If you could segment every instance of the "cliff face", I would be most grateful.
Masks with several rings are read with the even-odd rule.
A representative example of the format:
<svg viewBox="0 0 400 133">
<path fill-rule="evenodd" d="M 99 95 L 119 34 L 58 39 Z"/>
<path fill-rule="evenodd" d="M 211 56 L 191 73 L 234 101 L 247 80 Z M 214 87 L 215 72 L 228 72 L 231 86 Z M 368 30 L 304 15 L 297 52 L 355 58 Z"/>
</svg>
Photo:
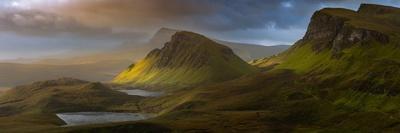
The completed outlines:
<svg viewBox="0 0 400 133">
<path fill-rule="evenodd" d="M 398 8 L 377 5 L 363 4 L 358 11 L 354 11 L 346 9 L 332 8 L 326 8 L 315 12 L 311 19 L 307 32 L 303 38 L 287 51 L 278 56 L 257 61 L 255 65 L 266 68 L 270 67 L 282 69 L 289 69 L 301 74 L 307 75 L 307 79 L 313 82 L 318 80 L 323 81 L 322 85 L 326 86 L 342 88 L 352 88 L 359 91 L 364 91 L 376 93 L 389 93 L 392 95 L 400 94 L 400 89 L 398 89 L 400 82 L 399 73 L 400 59 L 400 27 L 399 22 L 400 9 Z"/>
<path fill-rule="evenodd" d="M 368 5 L 364 5 L 360 7 L 359 11 L 355 11 L 344 9 L 332 9 L 334 8 L 323 9 L 314 13 L 306 33 L 301 42 L 314 42 L 313 49 L 318 52 L 327 49 L 331 49 L 334 55 L 340 55 L 342 50 L 350 47 L 355 44 L 359 43 L 363 44 L 365 42 L 376 41 L 380 43 L 385 44 L 389 42 L 389 34 L 375 26 L 375 21 L 364 21 L 373 16 L 365 16 L 368 14 L 378 14 L 385 11 L 386 7 L 380 10 L 379 6 L 373 6 L 374 11 L 370 11 L 369 8 L 372 8 Z M 369 23 L 371 25 L 365 25 Z"/>
</svg>

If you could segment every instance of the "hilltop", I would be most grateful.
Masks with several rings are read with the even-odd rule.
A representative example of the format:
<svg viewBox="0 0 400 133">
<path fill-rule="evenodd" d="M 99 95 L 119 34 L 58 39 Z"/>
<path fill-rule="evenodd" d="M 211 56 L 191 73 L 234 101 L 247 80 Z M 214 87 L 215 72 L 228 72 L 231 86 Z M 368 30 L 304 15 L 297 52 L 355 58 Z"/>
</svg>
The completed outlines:
<svg viewBox="0 0 400 133">
<path fill-rule="evenodd" d="M 282 52 L 290 47 L 290 45 L 286 45 L 266 46 L 253 44 L 245 43 L 241 43 L 226 41 L 224 41 L 216 39 L 210 39 L 218 43 L 226 46 L 232 49 L 234 53 L 242 59 L 246 61 L 248 61 L 264 57 L 268 57 L 279 53 Z M 156 32 L 147 45 L 152 49 L 147 49 L 148 52 L 153 49 L 156 48 L 162 48 L 164 43 L 169 41 L 172 36 L 176 33 L 183 30 L 172 29 L 168 28 L 161 28 L 160 30 Z"/>
<path fill-rule="evenodd" d="M 182 31 L 173 35 L 170 41 L 166 43 L 162 49 L 155 49 L 148 54 L 145 59 L 124 71 L 114 79 L 114 83 L 126 83 L 141 86 L 167 86 L 182 87 L 223 81 L 233 79 L 249 73 L 255 72 L 256 69 L 245 62 L 235 55 L 231 49 L 223 45 L 217 43 L 201 35 L 190 32 Z"/>
</svg>

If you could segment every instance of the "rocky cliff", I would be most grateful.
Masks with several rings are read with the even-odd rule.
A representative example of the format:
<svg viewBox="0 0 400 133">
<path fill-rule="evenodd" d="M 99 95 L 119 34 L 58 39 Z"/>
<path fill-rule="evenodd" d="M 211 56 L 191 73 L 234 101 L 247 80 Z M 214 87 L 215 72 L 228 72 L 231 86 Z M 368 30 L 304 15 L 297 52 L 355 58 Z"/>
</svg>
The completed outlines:
<svg viewBox="0 0 400 133">
<path fill-rule="evenodd" d="M 399 8 L 377 5 L 367 4 L 363 4 L 356 12 L 348 9 L 334 8 L 326 8 L 315 12 L 311 19 L 308 29 L 304 37 L 300 40 L 289 50 L 275 57 L 258 60 L 252 64 L 260 67 L 280 69 L 289 69 L 301 74 L 307 75 L 307 79 L 313 82 L 318 81 L 323 81 L 320 85 L 341 88 L 351 88 L 355 90 L 373 93 L 386 93 L 392 95 L 396 95 L 400 93 L 399 85 L 400 81 L 398 77 L 400 73 L 399 64 L 400 52 L 399 48 L 400 40 L 400 27 L 398 23 L 400 12 Z"/>
<path fill-rule="evenodd" d="M 366 4 L 360 6 L 359 11 L 354 11 L 346 9 L 341 9 L 329 8 L 323 9 L 314 13 L 310 23 L 307 31 L 304 37 L 300 42 L 314 42 L 313 49 L 318 52 L 325 49 L 331 49 L 334 55 L 340 55 L 343 49 L 349 48 L 355 44 L 368 42 L 375 41 L 379 43 L 384 44 L 389 43 L 390 39 L 389 36 L 395 32 L 394 30 L 383 26 L 379 20 L 376 15 L 378 15 L 387 12 L 394 12 L 400 9 L 390 7 Z"/>
</svg>

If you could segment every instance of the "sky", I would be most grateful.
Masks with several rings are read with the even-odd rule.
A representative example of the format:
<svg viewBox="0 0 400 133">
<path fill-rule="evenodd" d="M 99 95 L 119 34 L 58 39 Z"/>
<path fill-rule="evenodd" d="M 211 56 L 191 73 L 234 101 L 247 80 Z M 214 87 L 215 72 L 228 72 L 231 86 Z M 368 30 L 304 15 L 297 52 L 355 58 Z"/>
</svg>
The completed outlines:
<svg viewBox="0 0 400 133">
<path fill-rule="evenodd" d="M 56 56 L 61 55 L 71 55 L 84 52 L 93 52 L 110 49 L 126 42 L 143 42 L 147 40 L 159 29 L 163 27 L 197 32 L 212 38 L 229 41 L 265 45 L 271 45 L 292 44 L 303 36 L 311 16 L 315 11 L 325 7 L 335 7 L 348 8 L 356 10 L 361 3 L 373 3 L 400 7 L 400 0 L 0 0 L 0 60 L 5 60 L 22 58 L 24 59 Z"/>
</svg>

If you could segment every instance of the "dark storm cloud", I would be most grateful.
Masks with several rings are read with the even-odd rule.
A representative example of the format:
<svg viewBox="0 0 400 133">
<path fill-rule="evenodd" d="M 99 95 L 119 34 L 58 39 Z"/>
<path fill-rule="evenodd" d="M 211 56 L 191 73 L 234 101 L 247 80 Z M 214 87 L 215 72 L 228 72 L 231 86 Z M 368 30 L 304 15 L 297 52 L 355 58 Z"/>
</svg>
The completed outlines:
<svg viewBox="0 0 400 133">
<path fill-rule="evenodd" d="M 345 0 L 84 0 L 69 0 L 69 2 L 60 4 L 45 4 L 41 6 L 36 6 L 36 9 L 57 14 L 61 16 L 68 16 L 74 18 L 77 22 L 70 22 L 74 28 L 66 28 L 69 29 L 79 29 L 75 32 L 84 33 L 107 33 L 109 29 L 116 28 L 148 32 L 153 31 L 161 27 L 169 27 L 207 32 L 234 32 L 240 30 L 269 29 L 305 29 L 310 18 L 313 12 L 327 5 L 339 5 L 343 7 L 358 5 L 362 2 L 390 3 L 398 0 L 351 0 L 353 1 Z M 102 27 L 105 29 L 96 29 L 84 27 L 87 26 Z M 50 26 L 48 29 L 55 28 Z"/>
<path fill-rule="evenodd" d="M 314 11 L 320 7 L 320 4 L 328 1 L 320 0 L 167 0 L 99 0 L 97 1 L 75 1 L 63 6 L 63 8 L 52 9 L 54 11 L 63 14 L 74 16 L 84 22 L 96 25 L 131 26 L 151 27 L 155 25 L 182 25 L 188 27 L 195 27 L 213 30 L 230 30 L 265 27 L 267 25 L 275 24 L 278 28 L 286 28 L 293 26 L 304 25 L 305 16 L 309 16 Z M 331 0 L 328 2 L 339 2 L 343 0 Z"/>
<path fill-rule="evenodd" d="M 213 3 L 216 8 L 214 14 L 204 17 L 194 18 L 196 26 L 203 28 L 207 28 L 211 30 L 234 30 L 253 29 L 264 28 L 270 26 L 277 28 L 281 28 L 285 29 L 290 28 L 296 28 L 300 27 L 303 28 L 308 22 L 312 13 L 321 8 L 322 5 L 327 4 L 338 4 L 342 3 L 347 4 L 352 2 L 347 0 L 251 0 L 247 1 L 243 0 L 221 0 L 217 1 L 207 1 Z M 357 0 L 353 1 L 353 2 L 358 4 Z"/>
</svg>

